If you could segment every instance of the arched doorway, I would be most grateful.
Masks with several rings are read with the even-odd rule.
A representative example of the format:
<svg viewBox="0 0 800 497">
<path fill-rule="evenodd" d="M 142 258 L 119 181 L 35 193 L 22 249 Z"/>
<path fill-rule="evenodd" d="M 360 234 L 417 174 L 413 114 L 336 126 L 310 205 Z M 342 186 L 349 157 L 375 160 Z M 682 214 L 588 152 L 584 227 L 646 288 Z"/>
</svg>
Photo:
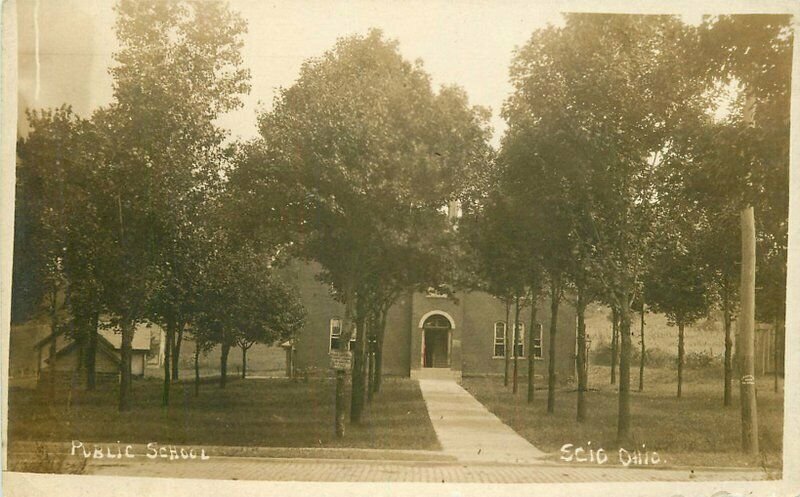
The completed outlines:
<svg viewBox="0 0 800 497">
<path fill-rule="evenodd" d="M 445 316 L 438 314 L 433 314 L 423 321 L 423 367 L 430 368 L 445 368 L 450 367 L 450 336 L 452 328 L 450 320 Z"/>
</svg>

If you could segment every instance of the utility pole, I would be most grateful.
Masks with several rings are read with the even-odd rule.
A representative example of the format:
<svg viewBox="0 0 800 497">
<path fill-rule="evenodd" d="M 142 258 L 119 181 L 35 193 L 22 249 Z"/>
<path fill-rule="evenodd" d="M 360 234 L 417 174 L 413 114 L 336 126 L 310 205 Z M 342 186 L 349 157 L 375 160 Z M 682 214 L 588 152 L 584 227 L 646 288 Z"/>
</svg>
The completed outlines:
<svg viewBox="0 0 800 497">
<path fill-rule="evenodd" d="M 740 351 L 740 378 L 742 433 L 742 450 L 748 454 L 758 454 L 759 450 L 758 435 L 758 427 L 754 353 L 755 349 L 755 291 L 756 247 L 754 209 L 752 205 L 746 205 L 740 212 L 742 253 L 741 258 L 741 308 L 739 320 L 739 342 L 736 349 Z M 752 124 L 755 104 L 755 98 L 749 94 L 746 99 L 744 114 L 744 119 L 747 124 Z"/>
</svg>

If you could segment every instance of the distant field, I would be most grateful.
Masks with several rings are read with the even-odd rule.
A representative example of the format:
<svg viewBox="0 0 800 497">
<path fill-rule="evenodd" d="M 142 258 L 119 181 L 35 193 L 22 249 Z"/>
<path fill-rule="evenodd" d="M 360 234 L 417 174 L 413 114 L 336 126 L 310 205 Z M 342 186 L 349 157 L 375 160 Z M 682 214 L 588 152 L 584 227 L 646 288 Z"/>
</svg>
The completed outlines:
<svg viewBox="0 0 800 497">
<path fill-rule="evenodd" d="M 704 319 L 685 329 L 685 345 L 687 353 L 702 352 L 715 356 L 722 356 L 724 352 L 724 333 L 721 317 L 714 314 L 712 319 Z M 677 354 L 678 327 L 668 326 L 666 317 L 662 314 L 647 313 L 645 315 L 645 341 L 647 349 L 655 349 L 672 354 Z M 611 312 L 610 308 L 594 304 L 587 307 L 586 318 L 587 333 L 593 341 L 591 349 L 596 350 L 602 344 L 611 343 L 612 331 Z M 634 313 L 634 319 L 632 325 L 634 333 L 634 343 L 639 344 L 640 320 L 640 313 Z"/>
</svg>

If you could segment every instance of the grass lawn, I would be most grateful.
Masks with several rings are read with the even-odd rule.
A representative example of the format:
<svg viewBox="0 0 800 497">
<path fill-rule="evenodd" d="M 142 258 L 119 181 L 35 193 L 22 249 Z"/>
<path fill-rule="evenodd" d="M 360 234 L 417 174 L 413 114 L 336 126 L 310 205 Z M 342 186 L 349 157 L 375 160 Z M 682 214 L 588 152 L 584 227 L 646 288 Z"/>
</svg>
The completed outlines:
<svg viewBox="0 0 800 497">
<path fill-rule="evenodd" d="M 638 369 L 632 377 L 633 392 L 631 401 L 633 442 L 630 450 L 646 444 L 646 450 L 657 451 L 661 459 L 670 465 L 689 466 L 731 466 L 780 468 L 782 464 L 783 390 L 773 393 L 771 379 L 760 378 L 758 398 L 759 435 L 762 457 L 749 457 L 740 453 L 741 441 L 740 407 L 738 401 L 738 385 L 734 385 L 734 401 L 731 407 L 723 409 L 721 371 L 686 370 L 682 399 L 676 397 L 675 371 L 665 368 L 645 370 L 645 392 L 638 393 Z M 619 446 L 615 445 L 618 399 L 617 391 L 609 382 L 609 367 L 592 367 L 589 384 L 592 391 L 587 392 L 588 419 L 580 425 L 575 420 L 576 398 L 575 386 L 557 391 L 555 414 L 546 415 L 547 394 L 545 381 L 540 380 L 533 405 L 527 405 L 524 385 L 515 397 L 509 388 L 503 387 L 503 378 L 465 378 L 462 385 L 503 421 L 540 449 L 553 453 L 558 460 L 561 446 L 568 443 L 588 449 L 588 441 L 594 449 L 604 447 L 611 461 L 616 459 Z"/>
<path fill-rule="evenodd" d="M 346 447 L 388 449 L 438 449 L 439 446 L 416 380 L 388 378 L 384 381 L 382 390 L 366 408 L 361 425 L 348 425 L 345 439 L 336 439 L 334 432 L 334 381 L 323 379 L 296 382 L 286 379 L 232 379 L 224 390 L 215 383 L 203 384 L 199 397 L 193 397 L 193 384 L 189 382 L 173 385 L 171 404 L 167 409 L 160 407 L 162 383 L 154 379 L 142 379 L 134 383 L 132 409 L 124 413 L 117 412 L 117 388 L 112 384 L 92 393 L 75 389 L 70 397 L 67 392 L 59 392 L 53 400 L 47 396 L 47 388 L 38 389 L 10 387 L 8 441 L 67 442 L 71 441 L 141 443 L 153 441 L 163 444 L 282 447 Z"/>
</svg>

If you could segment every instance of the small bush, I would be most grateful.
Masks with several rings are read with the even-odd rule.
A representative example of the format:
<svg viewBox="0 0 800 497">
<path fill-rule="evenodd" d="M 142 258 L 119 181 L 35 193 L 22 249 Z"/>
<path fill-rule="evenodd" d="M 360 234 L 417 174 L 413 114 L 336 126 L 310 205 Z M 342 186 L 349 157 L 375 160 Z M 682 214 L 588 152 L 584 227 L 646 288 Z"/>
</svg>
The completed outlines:
<svg viewBox="0 0 800 497">
<path fill-rule="evenodd" d="M 611 344 L 606 342 L 596 342 L 592 344 L 589 355 L 590 355 L 590 364 L 609 366 L 611 363 Z"/>
<path fill-rule="evenodd" d="M 707 351 L 701 351 L 699 352 L 690 352 L 685 355 L 685 364 L 687 368 L 700 369 L 704 369 L 714 367 L 722 367 L 722 358 L 718 355 L 713 355 Z"/>
<path fill-rule="evenodd" d="M 645 365 L 655 367 L 675 367 L 677 358 L 675 354 L 671 354 L 662 350 L 653 348 L 646 349 Z M 607 366 L 611 366 L 611 343 L 601 342 L 590 351 L 590 360 L 592 364 Z M 631 355 L 633 364 L 638 364 L 640 360 L 640 348 L 634 347 Z"/>
<path fill-rule="evenodd" d="M 646 352 L 645 362 L 646 366 L 659 367 L 668 367 L 676 365 L 677 355 L 675 354 L 671 354 L 660 349 L 647 349 Z M 635 353 L 635 361 L 638 362 L 640 355 L 638 349 Z"/>
</svg>

